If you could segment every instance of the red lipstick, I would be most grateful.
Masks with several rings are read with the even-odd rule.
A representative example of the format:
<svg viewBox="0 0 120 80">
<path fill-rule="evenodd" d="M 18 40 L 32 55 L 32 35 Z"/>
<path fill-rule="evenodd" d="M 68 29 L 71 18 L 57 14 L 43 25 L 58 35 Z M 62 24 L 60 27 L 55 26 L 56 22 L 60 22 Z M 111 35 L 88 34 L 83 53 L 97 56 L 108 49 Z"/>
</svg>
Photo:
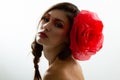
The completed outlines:
<svg viewBox="0 0 120 80">
<path fill-rule="evenodd" d="M 48 38 L 48 36 L 43 32 L 39 32 L 38 35 L 42 38 Z"/>
</svg>

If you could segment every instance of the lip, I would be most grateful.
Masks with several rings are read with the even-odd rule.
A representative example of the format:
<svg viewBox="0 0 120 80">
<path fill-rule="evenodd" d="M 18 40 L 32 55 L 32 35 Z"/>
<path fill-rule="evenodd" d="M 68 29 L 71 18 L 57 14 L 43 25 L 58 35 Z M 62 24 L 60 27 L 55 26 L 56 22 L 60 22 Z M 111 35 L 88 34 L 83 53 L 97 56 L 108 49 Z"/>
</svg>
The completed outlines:
<svg viewBox="0 0 120 80">
<path fill-rule="evenodd" d="M 43 38 L 47 38 L 49 37 L 45 34 L 47 33 L 41 32 L 39 32 L 38 35 L 39 37 Z"/>
</svg>

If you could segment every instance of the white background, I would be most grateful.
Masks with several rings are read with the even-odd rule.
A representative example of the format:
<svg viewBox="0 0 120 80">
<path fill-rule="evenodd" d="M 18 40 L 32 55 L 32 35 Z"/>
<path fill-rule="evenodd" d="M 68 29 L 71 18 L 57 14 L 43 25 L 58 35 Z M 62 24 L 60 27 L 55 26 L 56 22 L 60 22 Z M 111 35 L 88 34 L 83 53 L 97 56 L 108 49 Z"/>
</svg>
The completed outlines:
<svg viewBox="0 0 120 80">
<path fill-rule="evenodd" d="M 31 48 L 30 48 L 32 40 L 34 39 L 34 35 L 36 30 L 37 24 L 42 13 L 48 8 L 54 4 L 59 2 L 66 1 L 71 2 L 77 5 L 80 10 L 85 9 L 97 12 L 99 16 L 102 20 L 104 24 L 104 28 L 103 32 L 105 37 L 104 44 L 102 50 L 95 55 L 88 61 L 80 61 L 80 63 L 82 67 L 85 78 L 85 80 L 120 80 L 120 30 L 120 19 L 119 0 L 0 0 L 0 80 L 33 80 L 34 70 L 33 64 L 32 61 L 33 57 L 31 53 L 30 54 Z M 47 62 L 43 57 L 41 60 L 41 74 L 43 75 L 44 72 L 47 68 Z"/>
</svg>

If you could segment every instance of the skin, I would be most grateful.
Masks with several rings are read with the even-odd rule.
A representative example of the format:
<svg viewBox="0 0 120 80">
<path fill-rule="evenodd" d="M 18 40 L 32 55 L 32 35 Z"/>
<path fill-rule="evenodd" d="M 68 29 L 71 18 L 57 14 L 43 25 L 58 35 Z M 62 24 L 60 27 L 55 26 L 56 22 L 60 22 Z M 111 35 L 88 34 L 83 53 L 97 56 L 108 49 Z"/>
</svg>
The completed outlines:
<svg viewBox="0 0 120 80">
<path fill-rule="evenodd" d="M 69 29 L 69 21 L 67 17 L 66 18 L 66 13 L 64 11 L 58 10 L 53 10 L 49 12 L 42 16 L 44 17 L 40 20 L 40 22 L 38 28 L 37 34 L 36 35 L 36 39 L 37 43 L 43 45 L 43 49 L 44 55 L 48 61 L 49 63 L 49 67 L 45 74 L 43 78 L 43 80 L 84 80 L 84 79 L 80 65 L 76 62 L 72 56 L 69 57 L 65 60 L 60 60 L 57 56 L 59 52 L 61 52 L 62 49 L 64 49 L 66 42 L 67 44 L 69 40 L 68 39 L 69 33 L 68 35 Z M 47 36 L 47 37 L 41 34 L 41 32 L 46 34 Z"/>
</svg>

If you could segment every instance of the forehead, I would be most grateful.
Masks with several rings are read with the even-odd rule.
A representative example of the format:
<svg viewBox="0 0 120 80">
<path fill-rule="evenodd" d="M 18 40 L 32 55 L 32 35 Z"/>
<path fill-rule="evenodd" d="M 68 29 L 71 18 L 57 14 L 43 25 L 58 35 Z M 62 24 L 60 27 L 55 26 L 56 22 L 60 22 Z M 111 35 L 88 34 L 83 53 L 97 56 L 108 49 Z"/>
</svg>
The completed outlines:
<svg viewBox="0 0 120 80">
<path fill-rule="evenodd" d="M 64 22 L 64 23 L 68 23 L 69 22 L 65 12 L 61 10 L 52 10 L 50 11 L 44 15 L 49 15 L 51 17 L 55 19 L 58 19 Z"/>
</svg>

